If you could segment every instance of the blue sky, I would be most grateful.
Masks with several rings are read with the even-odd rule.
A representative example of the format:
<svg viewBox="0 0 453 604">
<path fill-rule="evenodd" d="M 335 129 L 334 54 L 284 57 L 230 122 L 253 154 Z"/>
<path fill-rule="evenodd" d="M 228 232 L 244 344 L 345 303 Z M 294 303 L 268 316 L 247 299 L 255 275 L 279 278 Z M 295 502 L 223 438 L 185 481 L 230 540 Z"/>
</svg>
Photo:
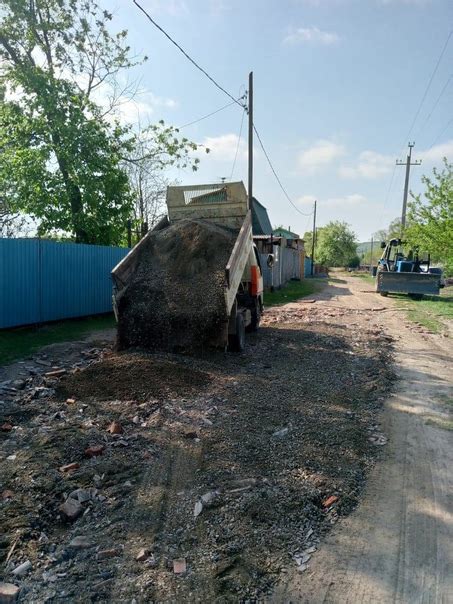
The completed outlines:
<svg viewBox="0 0 453 604">
<path fill-rule="evenodd" d="M 366 240 L 400 213 L 405 168 L 396 168 L 388 200 L 385 204 L 396 158 L 405 159 L 407 139 L 415 140 L 414 157 L 424 160 L 421 167 L 412 168 L 411 189 L 416 193 L 424 190 L 419 177 L 440 165 L 442 156 L 453 157 L 453 122 L 446 128 L 453 115 L 453 77 L 436 105 L 440 93 L 453 73 L 453 35 L 443 57 L 411 133 L 411 125 L 438 58 L 453 24 L 453 0 L 141 0 L 142 5 L 232 96 L 240 96 L 246 88 L 249 70 L 254 72 L 255 112 L 254 120 L 275 167 L 292 200 L 302 212 L 309 213 L 316 197 L 320 227 L 331 219 L 349 222 L 360 240 Z M 179 127 L 227 104 L 229 99 L 211 84 L 135 7 L 131 0 L 118 0 L 107 5 L 115 13 L 113 28 L 129 29 L 129 40 L 134 52 L 149 55 L 149 60 L 130 75 L 140 81 L 140 94 L 123 108 L 129 120 L 154 121 L 160 119 Z M 183 183 L 219 182 L 221 177 L 230 178 L 240 130 L 242 111 L 234 105 L 212 117 L 182 130 L 185 136 L 210 147 L 211 153 L 203 156 L 199 172 L 175 171 L 170 175 Z M 272 224 L 283 224 L 303 234 L 312 219 L 299 214 L 286 200 L 256 143 L 254 195 L 268 208 Z M 245 119 L 233 179 L 247 179 Z"/>
</svg>

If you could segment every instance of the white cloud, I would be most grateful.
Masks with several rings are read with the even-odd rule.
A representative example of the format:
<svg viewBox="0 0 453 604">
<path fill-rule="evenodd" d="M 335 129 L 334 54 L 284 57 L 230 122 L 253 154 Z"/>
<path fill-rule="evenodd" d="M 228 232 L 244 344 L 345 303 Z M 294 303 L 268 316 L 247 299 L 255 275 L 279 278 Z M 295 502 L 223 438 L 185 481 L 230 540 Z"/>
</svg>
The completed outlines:
<svg viewBox="0 0 453 604">
<path fill-rule="evenodd" d="M 317 198 L 315 196 L 311 195 L 306 195 L 299 197 L 298 197 L 295 202 L 303 206 L 313 206 L 314 202 Z"/>
<path fill-rule="evenodd" d="M 375 179 L 390 172 L 395 160 L 392 156 L 385 155 L 372 151 L 369 150 L 361 152 L 355 165 L 344 165 L 339 168 L 338 173 L 340 177 L 347 179 L 362 178 Z"/>
<path fill-rule="evenodd" d="M 206 137 L 201 144 L 210 149 L 210 157 L 215 160 L 222 161 L 234 161 L 234 160 L 238 146 L 238 139 L 239 141 L 238 160 L 247 158 L 247 142 L 242 138 L 239 140 L 239 138 L 236 134 L 226 134 L 215 137 Z"/>
<path fill-rule="evenodd" d="M 320 168 L 329 164 L 336 159 L 345 155 L 345 150 L 344 146 L 328 140 L 324 140 L 320 139 L 313 146 L 299 153 L 298 162 L 299 167 L 308 172 L 314 172 Z"/>
<path fill-rule="evenodd" d="M 445 156 L 451 161 L 453 154 L 453 139 L 448 141 L 434 146 L 428 150 L 417 153 L 413 152 L 414 159 L 420 159 L 424 162 L 432 164 L 436 163 L 440 163 Z"/>
<path fill-rule="evenodd" d="M 331 45 L 337 43 L 341 38 L 334 32 L 321 31 L 318 27 L 310 26 L 311 27 L 291 28 L 289 29 L 288 33 L 283 40 L 284 45 L 285 44 L 312 43 L 326 45 Z"/>
</svg>

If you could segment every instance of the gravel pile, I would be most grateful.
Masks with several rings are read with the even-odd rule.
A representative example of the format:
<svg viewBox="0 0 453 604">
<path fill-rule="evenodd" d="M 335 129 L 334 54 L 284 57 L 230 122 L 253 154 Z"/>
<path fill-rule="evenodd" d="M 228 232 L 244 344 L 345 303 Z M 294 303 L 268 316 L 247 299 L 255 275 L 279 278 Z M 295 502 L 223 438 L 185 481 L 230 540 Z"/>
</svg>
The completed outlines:
<svg viewBox="0 0 453 604">
<path fill-rule="evenodd" d="M 129 283 L 118 298 L 118 346 L 121 350 L 133 347 L 176 352 L 192 352 L 210 344 L 224 327 L 227 320 L 224 297 L 225 269 L 236 238 L 235 232 L 202 220 L 181 220 L 165 229 L 151 234 L 141 247 L 135 271 Z"/>
</svg>

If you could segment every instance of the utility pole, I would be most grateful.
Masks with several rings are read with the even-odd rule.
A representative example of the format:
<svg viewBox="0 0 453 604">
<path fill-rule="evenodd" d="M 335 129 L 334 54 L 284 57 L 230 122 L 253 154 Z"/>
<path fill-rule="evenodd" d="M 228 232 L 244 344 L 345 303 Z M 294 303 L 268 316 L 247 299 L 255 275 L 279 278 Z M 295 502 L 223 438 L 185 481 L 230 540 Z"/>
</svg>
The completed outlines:
<svg viewBox="0 0 453 604">
<path fill-rule="evenodd" d="M 316 212 L 317 202 L 315 199 L 314 204 L 313 225 L 312 241 L 311 262 L 311 276 L 315 275 L 314 274 L 314 252 L 315 248 L 316 228 Z"/>
<path fill-rule="evenodd" d="M 370 273 L 373 274 L 373 248 L 374 240 L 372 235 L 371 240 L 370 257 Z"/>
<path fill-rule="evenodd" d="M 411 163 L 411 159 L 412 149 L 415 144 L 414 142 L 410 143 L 409 141 L 408 146 L 409 150 L 405 163 L 401 160 L 396 160 L 396 165 L 405 165 L 406 167 L 405 184 L 404 188 L 403 201 L 401 223 L 401 236 L 403 236 L 404 231 L 406 224 L 406 220 L 407 200 L 408 196 L 409 184 L 410 166 L 412 165 L 417 166 L 421 164 L 421 160 L 417 160 Z"/>
<path fill-rule="evenodd" d="M 251 212 L 252 208 L 253 186 L 253 72 L 249 72 L 249 79 L 248 102 L 248 208 Z"/>
</svg>

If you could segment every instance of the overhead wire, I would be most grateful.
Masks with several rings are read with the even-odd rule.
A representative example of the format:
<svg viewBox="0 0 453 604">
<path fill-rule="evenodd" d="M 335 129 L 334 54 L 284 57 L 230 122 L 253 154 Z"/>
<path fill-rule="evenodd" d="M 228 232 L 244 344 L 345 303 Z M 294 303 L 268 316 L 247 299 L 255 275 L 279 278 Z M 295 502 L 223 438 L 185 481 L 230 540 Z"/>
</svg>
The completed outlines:
<svg viewBox="0 0 453 604">
<path fill-rule="evenodd" d="M 244 119 L 246 112 L 245 108 L 242 113 L 239 134 L 236 149 L 232 168 L 230 176 L 230 182 L 232 179 L 235 168 L 241 140 L 243 125 Z"/>
<path fill-rule="evenodd" d="M 140 4 L 137 0 L 133 0 L 133 2 L 137 7 L 156 28 L 183 54 L 189 62 L 190 62 L 201 72 L 220 90 L 232 100 L 232 104 L 236 103 L 244 109 L 248 109 L 246 105 L 240 102 L 243 97 L 237 99 L 224 88 L 204 69 L 162 28 Z M 294 203 L 289 196 L 274 168 L 255 125 L 252 125 L 259 141 L 261 147 L 269 165 L 279 185 L 287 200 L 298 213 L 304 216 L 311 216 L 313 211 L 309 214 L 302 212 Z M 226 106 L 218 110 L 193 122 L 180 127 L 182 128 L 202 120 L 226 108 Z"/>
<path fill-rule="evenodd" d="M 155 27 L 165 35 L 165 36 L 189 61 L 211 81 L 214 85 L 231 99 L 235 103 L 236 103 L 242 107 L 245 107 L 239 101 L 224 88 L 204 69 L 170 36 L 151 16 L 136 0 L 132 1 Z"/>
<path fill-rule="evenodd" d="M 265 148 L 255 124 L 253 124 L 253 129 L 258 139 L 260 146 L 273 173 L 281 189 L 285 196 L 288 201 L 298 213 L 304 216 L 310 216 L 314 213 L 312 212 L 308 214 L 301 211 L 294 203 L 288 194 L 281 181 L 275 169 Z"/>
<path fill-rule="evenodd" d="M 414 117 L 405 141 L 404 144 L 405 145 L 411 134 L 419 114 L 436 73 L 447 48 L 448 44 L 453 33 L 453 30 L 450 30 L 441 52 L 439 56 L 434 69 L 430 77 Z"/>
<path fill-rule="evenodd" d="M 187 127 L 188 127 L 204 120 L 230 107 L 234 105 L 235 104 L 234 100 L 233 102 L 229 103 L 214 111 L 195 120 L 185 124 L 184 124 L 176 129 L 180 130 Z M 236 100 L 241 100 L 246 97 L 244 95 L 238 99 Z"/>
<path fill-rule="evenodd" d="M 440 138 L 447 130 L 453 122 L 453 118 L 451 118 L 447 123 L 441 130 L 438 134 L 429 148 L 428 151 L 431 150 Z"/>
<path fill-rule="evenodd" d="M 441 98 L 447 89 L 449 85 L 453 78 L 453 72 L 449 77 L 444 85 L 433 106 L 431 110 L 425 119 L 417 135 L 421 135 L 421 134 L 429 121 L 431 117 Z"/>
</svg>

